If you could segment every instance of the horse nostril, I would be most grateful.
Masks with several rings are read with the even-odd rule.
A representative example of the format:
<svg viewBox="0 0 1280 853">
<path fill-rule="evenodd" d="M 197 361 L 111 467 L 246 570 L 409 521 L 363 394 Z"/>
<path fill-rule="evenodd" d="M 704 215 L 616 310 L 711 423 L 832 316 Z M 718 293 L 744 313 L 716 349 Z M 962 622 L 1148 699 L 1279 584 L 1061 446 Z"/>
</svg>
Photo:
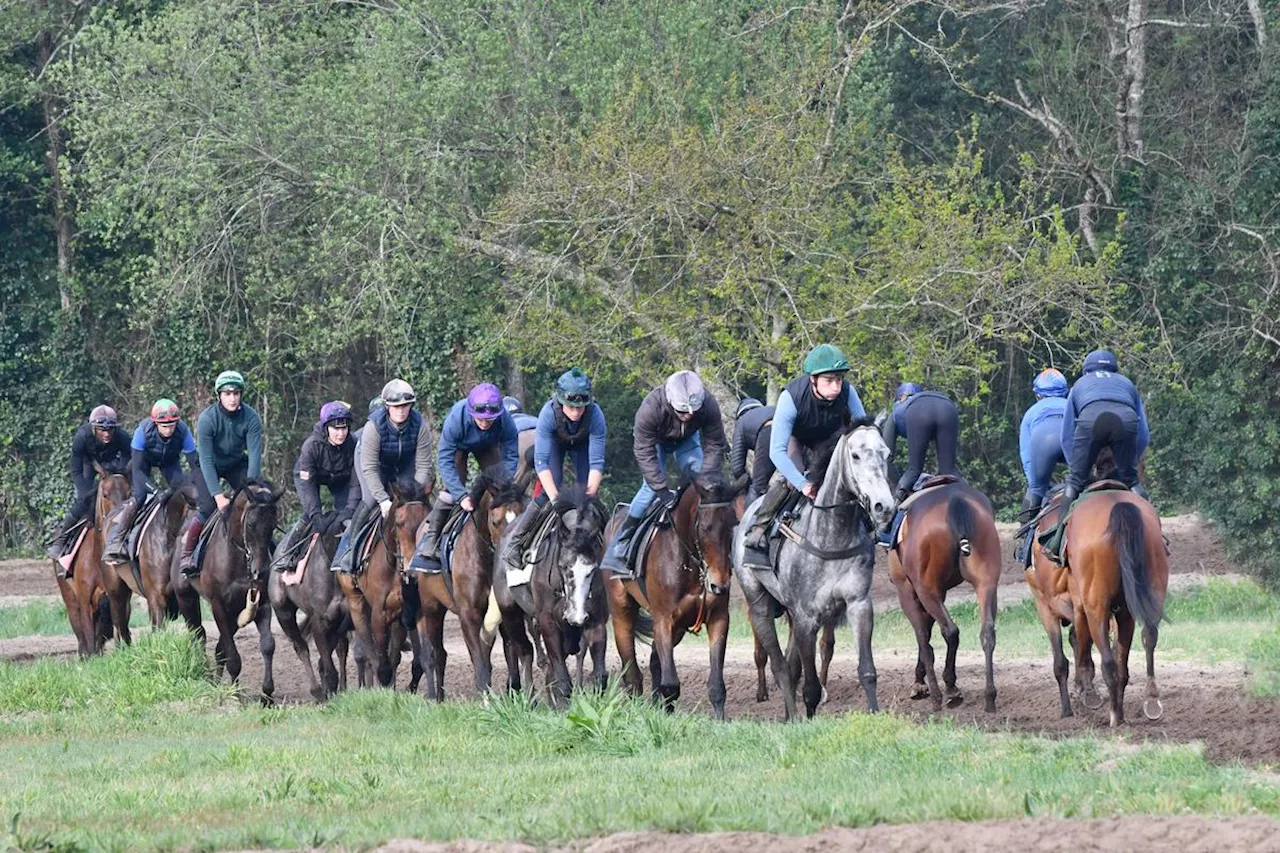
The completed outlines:
<svg viewBox="0 0 1280 853">
<path fill-rule="evenodd" d="M 883 514 L 885 511 L 885 505 L 881 502 L 876 502 L 873 507 L 876 514 Z"/>
</svg>

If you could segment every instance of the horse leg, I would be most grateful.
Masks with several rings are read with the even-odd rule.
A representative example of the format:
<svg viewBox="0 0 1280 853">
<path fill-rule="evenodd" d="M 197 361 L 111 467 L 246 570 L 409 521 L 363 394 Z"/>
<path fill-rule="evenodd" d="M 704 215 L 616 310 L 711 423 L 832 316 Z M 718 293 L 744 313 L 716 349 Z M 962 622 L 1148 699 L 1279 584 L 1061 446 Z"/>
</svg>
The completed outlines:
<svg viewBox="0 0 1280 853">
<path fill-rule="evenodd" d="M 115 579 L 115 588 L 107 592 L 112 620 L 115 631 L 115 636 L 118 644 L 131 645 L 132 641 L 131 632 L 129 627 L 131 598 L 132 594 L 130 588 L 112 572 Z"/>
<path fill-rule="evenodd" d="M 867 699 L 869 711 L 876 713 L 879 709 L 877 694 L 877 673 L 874 663 L 871 642 L 874 625 L 874 615 L 870 598 L 865 597 L 847 606 L 848 618 L 859 648 L 859 679 Z"/>
<path fill-rule="evenodd" d="M 1118 703 L 1123 708 L 1124 697 L 1129 683 L 1129 675 L 1128 660 L 1135 630 L 1135 622 L 1133 614 L 1125 607 L 1115 614 L 1116 628 L 1116 639 L 1114 645 L 1115 656 L 1117 667 L 1117 678 L 1119 693 Z"/>
<path fill-rule="evenodd" d="M 421 634 L 418 628 L 418 623 L 416 619 L 408 631 L 411 649 L 413 657 L 410 669 L 411 678 L 406 691 L 415 694 L 418 690 L 421 679 L 426 672 L 426 659 Z"/>
<path fill-rule="evenodd" d="M 984 652 L 985 666 L 985 704 L 984 709 L 986 713 L 995 713 L 996 690 L 994 678 L 994 651 L 996 639 L 997 587 L 993 584 L 983 590 L 979 590 L 979 599 L 981 603 L 981 621 L 980 640 Z"/>
<path fill-rule="evenodd" d="M 337 637 L 335 645 L 337 656 L 337 689 L 340 693 L 348 689 L 348 656 L 350 648 L 350 634 L 340 626 L 337 631 Z"/>
<path fill-rule="evenodd" d="M 464 639 L 473 664 L 475 689 L 479 696 L 484 696 L 490 692 L 492 679 L 492 665 L 489 655 L 493 645 L 485 643 L 481 636 L 485 608 L 475 608 L 460 604 L 458 614 Z"/>
<path fill-rule="evenodd" d="M 917 660 L 915 670 L 915 680 L 910 699 L 917 700 L 932 697 L 935 709 L 940 709 L 942 705 L 942 693 L 937 683 L 935 667 L 935 658 L 931 643 L 931 636 L 934 620 L 924 608 L 910 581 L 904 578 L 897 588 L 900 605 L 903 612 L 907 617 L 913 629 L 917 643 Z"/>
<path fill-rule="evenodd" d="M 643 693 L 643 677 L 636 659 L 635 640 L 635 622 L 636 612 L 634 604 L 613 611 L 613 624 L 615 645 L 621 662 L 623 687 L 631 694 L 637 696 Z"/>
<path fill-rule="evenodd" d="M 1061 716 L 1065 718 L 1073 715 L 1068 688 L 1069 664 L 1062 645 L 1062 623 L 1057 613 L 1048 605 L 1038 587 L 1032 585 L 1037 613 L 1049 639 L 1055 679 L 1059 687 L 1061 708 Z M 1071 644 L 1074 648 L 1076 644 L 1073 631 Z M 1028 571 L 1028 581 L 1032 576 Z"/>
<path fill-rule="evenodd" d="M 768 654 L 758 637 L 753 634 L 753 657 L 757 673 L 757 681 L 756 702 L 764 702 L 768 700 L 768 689 L 766 677 L 766 666 L 768 662 Z M 750 611 L 748 607 L 748 617 L 750 620 Z"/>
<path fill-rule="evenodd" d="M 793 624 L 792 633 L 803 669 L 803 697 L 807 718 L 813 718 L 821 698 L 821 686 L 816 665 L 816 645 L 818 629 L 816 625 L 811 626 L 797 620 Z"/>
<path fill-rule="evenodd" d="M 425 653 L 424 667 L 427 680 L 427 699 L 435 701 L 444 701 L 444 673 L 447 656 L 443 642 L 444 607 L 434 600 L 424 600 L 419 614 L 418 625 L 420 640 Z"/>
<path fill-rule="evenodd" d="M 1110 695 L 1110 727 L 1116 727 L 1123 723 L 1123 707 L 1121 703 L 1121 692 L 1118 669 L 1114 652 L 1109 636 L 1109 627 L 1110 615 L 1106 606 L 1094 605 L 1087 608 L 1088 626 L 1094 642 L 1098 647 L 1104 680 Z"/>
<path fill-rule="evenodd" d="M 1158 625 L 1143 625 L 1142 639 L 1146 657 L 1146 670 L 1147 674 L 1146 689 L 1146 697 L 1143 703 L 1143 713 L 1151 721 L 1159 720 L 1163 714 L 1163 707 L 1160 697 L 1160 692 L 1156 683 L 1154 669 L 1154 655 L 1158 639 Z"/>
<path fill-rule="evenodd" d="M 763 591 L 759 598 L 748 605 L 748 611 L 756 643 L 764 649 L 771 667 L 775 682 L 784 701 L 784 720 L 789 721 L 796 717 L 795 686 L 788 662 L 781 647 L 777 634 L 776 624 L 772 614 L 772 603 Z"/>
<path fill-rule="evenodd" d="M 563 635 L 553 616 L 545 610 L 539 613 L 539 625 L 543 635 L 549 668 L 546 679 L 546 688 L 549 701 L 553 708 L 563 708 L 567 703 L 572 689 L 572 685 L 566 662 L 566 655 L 563 645 Z"/>
<path fill-rule="evenodd" d="M 376 675 L 379 686 L 394 687 L 394 666 L 391 660 L 390 637 L 390 627 L 386 615 L 384 598 L 380 607 L 371 608 L 368 619 L 371 647 L 370 659 L 376 664 Z"/>
<path fill-rule="evenodd" d="M 234 643 L 235 621 L 228 616 L 221 600 L 215 597 L 209 602 L 213 617 L 219 636 L 215 648 L 215 658 L 216 670 L 220 680 L 224 669 L 233 684 L 237 681 L 241 667 L 241 659 Z"/>
<path fill-rule="evenodd" d="M 371 610 L 369 602 L 362 591 L 358 591 L 349 597 L 349 610 L 357 642 L 355 655 L 357 667 L 358 687 L 372 686 L 372 680 L 369 676 L 368 667 L 372 659 L 376 659 L 377 654 L 371 627 Z"/>
<path fill-rule="evenodd" d="M 1077 604 L 1073 606 L 1074 612 L 1073 624 L 1070 632 L 1076 656 L 1076 672 L 1075 681 L 1083 703 L 1088 710 L 1096 710 L 1102 706 L 1103 700 L 1097 692 L 1095 684 L 1096 674 L 1092 654 L 1092 638 L 1089 627 L 1088 617 L 1082 604 Z"/>
<path fill-rule="evenodd" d="M 956 707 L 963 702 L 963 696 L 956 686 L 956 659 L 959 641 L 959 630 L 946 608 L 942 596 L 930 588 L 917 589 L 917 596 L 923 609 L 936 621 L 946 645 L 946 657 L 943 676 L 945 691 L 945 700 L 948 707 Z M 932 658 L 931 647 L 928 655 Z"/>
<path fill-rule="evenodd" d="M 597 690 L 604 691 L 607 687 L 608 678 L 607 671 L 607 645 L 608 633 L 606 624 L 602 623 L 592 628 L 588 633 L 590 654 L 592 659 L 592 683 Z"/>
<path fill-rule="evenodd" d="M 321 700 L 328 698 L 336 693 L 339 685 L 339 677 L 334 661 L 335 630 L 329 618 L 323 615 L 319 615 L 313 618 L 311 626 L 311 635 L 316 645 L 319 671 L 319 679 L 323 689 Z"/>
<path fill-rule="evenodd" d="M 724 666 L 729 625 L 729 610 L 727 596 L 717 598 L 711 607 L 713 613 L 707 623 L 710 661 L 710 670 L 708 678 L 708 695 L 717 719 L 725 720 L 725 703 L 727 692 L 724 675 Z"/>
<path fill-rule="evenodd" d="M 309 682 L 311 695 L 318 701 L 323 701 L 325 694 L 319 683 L 311 660 L 309 646 L 296 621 L 297 607 L 291 601 L 285 600 L 276 605 L 276 618 L 302 664 Z M 313 636 L 317 636 L 314 630 L 320 626 L 313 625 Z"/>
<path fill-rule="evenodd" d="M 834 654 L 835 642 L 835 626 L 829 623 L 823 627 L 819 649 L 821 661 L 820 666 L 820 681 L 822 685 L 822 703 L 825 704 L 828 698 L 827 686 L 830 666 Z"/>
<path fill-rule="evenodd" d="M 264 705 L 274 704 L 274 685 L 273 666 L 276 643 L 271 629 L 272 621 L 272 609 L 263 601 L 258 607 L 254 618 L 259 635 L 259 646 L 263 664 L 263 676 L 261 688 L 262 694 L 261 700 Z M 308 659 L 308 669 L 310 664 Z"/>
</svg>

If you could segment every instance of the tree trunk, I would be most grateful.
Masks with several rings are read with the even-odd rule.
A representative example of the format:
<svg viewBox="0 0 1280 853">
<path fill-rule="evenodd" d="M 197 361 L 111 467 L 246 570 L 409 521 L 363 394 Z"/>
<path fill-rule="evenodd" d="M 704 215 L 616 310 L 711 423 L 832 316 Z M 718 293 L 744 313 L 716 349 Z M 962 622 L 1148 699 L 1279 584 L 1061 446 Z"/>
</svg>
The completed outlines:
<svg viewBox="0 0 1280 853">
<path fill-rule="evenodd" d="M 1143 161 L 1142 126 L 1145 90 L 1146 56 L 1147 0 L 1129 0 L 1124 35 L 1124 69 L 1117 105 L 1120 156 L 1124 159 Z"/>
<path fill-rule="evenodd" d="M 42 103 L 48 146 L 46 153 L 46 163 L 51 179 L 51 199 L 55 224 L 58 278 L 61 306 L 65 312 L 71 309 L 69 287 L 74 268 L 73 245 L 75 227 L 61 173 L 61 158 L 65 151 L 60 124 L 60 104 L 47 88 L 42 97 Z M 40 77 L 53 56 L 54 47 L 52 34 L 47 30 L 41 32 L 37 39 L 37 61 L 36 76 Z"/>
</svg>

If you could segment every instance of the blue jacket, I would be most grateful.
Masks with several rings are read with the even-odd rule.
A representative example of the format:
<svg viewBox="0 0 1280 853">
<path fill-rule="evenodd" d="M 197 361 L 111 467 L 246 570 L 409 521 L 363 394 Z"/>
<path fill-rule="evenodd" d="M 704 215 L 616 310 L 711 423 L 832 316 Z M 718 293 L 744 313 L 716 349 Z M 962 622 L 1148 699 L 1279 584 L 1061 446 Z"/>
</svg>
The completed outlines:
<svg viewBox="0 0 1280 853">
<path fill-rule="evenodd" d="M 488 430 L 481 430 L 467 411 L 465 398 L 454 404 L 445 418 L 438 446 L 437 461 L 440 477 L 446 490 L 456 499 L 467 493 L 463 478 L 457 468 L 455 454 L 461 452 L 475 454 L 501 443 L 503 467 L 514 477 L 519 463 L 518 440 L 519 432 L 511 415 L 504 410 Z"/>
<path fill-rule="evenodd" d="M 788 456 L 787 449 L 795 425 L 797 413 L 796 404 L 789 390 L 784 390 L 779 396 L 775 409 L 770 440 L 769 456 L 775 467 L 796 489 L 803 489 L 807 482 L 805 477 Z M 865 410 L 855 389 L 850 382 L 846 401 L 851 415 L 856 419 L 866 418 Z"/>
<path fill-rule="evenodd" d="M 511 415 L 515 423 L 518 434 L 519 433 L 538 428 L 539 418 L 533 416 L 523 412 L 518 412 Z"/>
<path fill-rule="evenodd" d="M 148 416 L 138 424 L 131 441 L 131 450 L 143 452 L 145 463 L 158 467 L 166 467 L 177 463 L 182 455 L 186 455 L 189 465 L 194 469 L 198 467 L 199 461 L 196 455 L 196 443 L 187 425 L 183 422 L 179 421 L 173 434 L 167 440 L 160 434 L 153 420 Z"/>
<path fill-rule="evenodd" d="M 564 430 L 575 442 L 584 425 L 589 425 L 587 437 L 588 445 L 587 451 L 590 470 L 604 471 L 605 459 L 606 426 L 604 414 L 597 404 L 591 402 L 580 420 L 576 424 L 564 417 Z M 540 472 L 549 469 L 552 450 L 557 446 L 567 451 L 566 443 L 557 434 L 557 408 L 554 400 L 548 400 L 541 409 L 537 422 L 537 432 L 535 441 L 534 462 L 535 471 Z"/>
<path fill-rule="evenodd" d="M 1031 468 L 1032 464 L 1031 453 L 1032 438 L 1035 432 L 1042 427 L 1053 429 L 1055 433 L 1060 434 L 1062 420 L 1067 404 L 1067 399 L 1062 397 L 1044 397 L 1031 406 L 1022 417 L 1019 435 L 1019 449 L 1024 475 L 1029 482 L 1032 477 Z"/>
<path fill-rule="evenodd" d="M 1132 382 L 1126 376 L 1108 371 L 1095 371 L 1083 374 L 1074 384 L 1066 400 L 1061 437 L 1064 453 L 1069 458 L 1072 451 L 1076 418 L 1087 405 L 1099 402 L 1110 402 L 1131 407 L 1136 411 L 1139 421 L 1139 429 L 1137 454 L 1140 458 L 1149 443 L 1149 427 L 1142 400 Z"/>
</svg>

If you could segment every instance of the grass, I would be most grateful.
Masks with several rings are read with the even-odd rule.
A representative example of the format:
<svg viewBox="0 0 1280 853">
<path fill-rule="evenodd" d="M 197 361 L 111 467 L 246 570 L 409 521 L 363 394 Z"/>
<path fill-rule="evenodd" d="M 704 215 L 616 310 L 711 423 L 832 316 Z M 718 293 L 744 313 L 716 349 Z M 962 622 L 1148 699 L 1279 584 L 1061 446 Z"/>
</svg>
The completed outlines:
<svg viewBox="0 0 1280 853">
<path fill-rule="evenodd" d="M 1157 655 L 1163 660 L 1192 662 L 1212 665 L 1246 660 L 1257 636 L 1272 633 L 1280 617 L 1280 596 L 1251 580 L 1236 581 L 1212 578 L 1203 586 L 1170 594 L 1166 602 L 1168 621 L 1161 625 Z M 1049 657 L 1048 639 L 1031 598 L 1000 609 L 997 619 L 997 657 Z M 908 620 L 900 610 L 877 611 L 873 642 L 877 648 L 914 648 L 916 638 Z M 948 607 L 960 630 L 960 649 L 981 652 L 979 637 L 980 619 L 976 602 L 959 602 Z M 749 621 L 735 612 L 731 621 L 731 635 L 739 640 L 751 639 Z M 847 649 L 852 643 L 852 634 L 845 625 L 837 632 L 837 647 Z M 934 629 L 934 650 L 943 649 L 940 633 Z M 1273 641 L 1280 652 L 1280 634 Z"/>
<path fill-rule="evenodd" d="M 577 697 L 568 713 L 552 713 L 521 698 L 433 706 L 416 696 L 377 690 L 346 693 L 324 707 L 227 709 L 196 668 L 183 664 L 178 635 L 165 633 L 138 644 L 126 667 L 153 686 L 133 685 L 122 704 L 73 703 L 74 708 L 0 716 L 0 815 L 12 821 L 8 845 L 32 849 L 209 849 L 250 847 L 369 846 L 393 837 L 519 839 L 541 844 L 625 830 L 810 832 L 826 826 L 947 819 L 974 820 L 1032 815 L 1102 817 L 1127 814 L 1280 814 L 1280 788 L 1243 769 L 1214 767 L 1192 746 L 1133 746 L 1091 739 L 1051 740 L 984 733 L 943 722 L 920 725 L 893 715 L 848 714 L 790 726 L 744 721 L 721 724 L 698 714 L 666 714 L 614 692 Z M 99 667 L 58 662 L 66 678 L 104 691 L 123 673 L 108 667 L 113 654 Z M 12 696 L 28 687 L 9 678 L 0 681 L 0 705 L 31 705 Z"/>
<path fill-rule="evenodd" d="M 59 600 L 42 601 L 36 600 L 17 606 L 0 608 L 0 640 L 33 635 L 48 636 L 69 635 L 73 633 L 69 622 L 65 605 Z M 141 627 L 148 624 L 145 604 L 140 601 L 135 602 L 130 617 L 130 627 Z"/>
</svg>

